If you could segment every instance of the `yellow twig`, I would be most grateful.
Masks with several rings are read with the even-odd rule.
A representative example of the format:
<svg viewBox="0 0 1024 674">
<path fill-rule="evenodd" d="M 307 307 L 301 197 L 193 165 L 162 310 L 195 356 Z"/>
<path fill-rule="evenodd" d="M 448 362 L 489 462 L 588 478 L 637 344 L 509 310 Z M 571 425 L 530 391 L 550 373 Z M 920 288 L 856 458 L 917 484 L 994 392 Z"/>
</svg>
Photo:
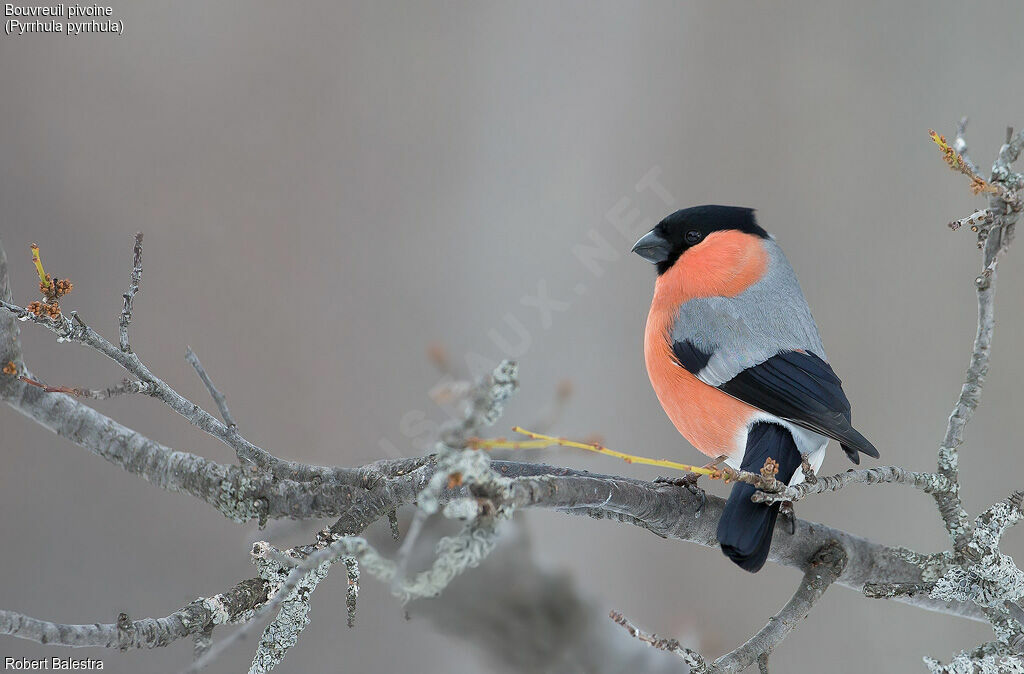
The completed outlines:
<svg viewBox="0 0 1024 674">
<path fill-rule="evenodd" d="M 50 284 L 50 280 L 48 276 L 45 272 L 42 264 L 38 245 L 34 243 L 30 245 L 32 252 L 32 260 L 35 266 L 40 279 L 40 282 L 44 287 L 49 288 Z"/>
<path fill-rule="evenodd" d="M 990 184 L 972 170 L 961 154 L 957 153 L 953 147 L 949 145 L 945 137 L 930 129 L 929 135 L 934 143 L 940 148 L 945 162 L 954 170 L 968 176 L 971 180 L 970 190 L 972 194 L 987 193 L 995 194 L 1000 192 L 999 188 Z"/>
<path fill-rule="evenodd" d="M 719 469 L 694 466 L 668 460 L 654 459 L 619 452 L 603 446 L 599 443 L 585 443 L 537 433 L 515 426 L 512 431 L 527 436 L 530 440 L 521 441 L 509 440 L 503 438 L 489 439 L 472 438 L 469 442 L 469 446 L 475 449 L 491 450 L 496 449 L 542 449 L 555 446 L 576 448 L 622 459 L 628 463 L 637 463 L 705 475 L 717 480 L 728 474 Z"/>
</svg>

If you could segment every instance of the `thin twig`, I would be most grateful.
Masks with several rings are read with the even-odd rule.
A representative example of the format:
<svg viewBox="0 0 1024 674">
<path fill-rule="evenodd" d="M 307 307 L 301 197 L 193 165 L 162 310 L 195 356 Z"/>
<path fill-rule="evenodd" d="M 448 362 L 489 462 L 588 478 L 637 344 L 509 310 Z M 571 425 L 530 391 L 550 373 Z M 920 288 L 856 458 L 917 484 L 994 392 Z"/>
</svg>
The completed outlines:
<svg viewBox="0 0 1024 674">
<path fill-rule="evenodd" d="M 119 344 L 121 351 L 127 353 L 131 351 L 129 340 L 128 327 L 132 320 L 133 302 L 135 296 L 138 292 L 142 273 L 142 244 L 143 236 L 142 232 L 137 232 L 135 237 L 133 266 L 131 274 L 131 281 L 128 289 L 123 295 L 124 301 L 119 323 Z"/>
<path fill-rule="evenodd" d="M 423 509 L 417 508 L 404 538 L 396 554 L 396 573 L 392 583 L 392 592 L 396 591 L 406 580 L 407 568 L 416 543 L 429 516 Z"/>
<path fill-rule="evenodd" d="M 148 369 L 133 351 L 123 351 L 111 343 L 73 314 L 73 320 L 62 315 L 55 319 L 34 315 L 25 308 L 0 300 L 0 306 L 20 319 L 27 320 L 47 328 L 64 341 L 74 342 L 90 347 L 114 361 L 132 375 L 151 386 L 150 395 L 162 401 L 198 428 L 215 437 L 234 449 L 241 458 L 264 469 L 274 471 L 277 476 L 292 478 L 305 477 L 298 472 L 302 465 L 282 461 L 244 438 L 236 430 L 232 429 L 183 396 Z"/>
<path fill-rule="evenodd" d="M 966 225 L 972 232 L 978 232 L 981 228 L 991 224 L 994 219 L 993 212 L 986 208 L 976 211 L 965 217 L 949 222 L 948 226 L 955 231 Z"/>
<path fill-rule="evenodd" d="M 979 174 L 980 172 L 975 164 L 968 155 L 968 147 L 965 137 L 965 133 L 969 118 L 965 116 L 960 119 L 956 126 L 955 138 L 953 146 L 955 152 L 961 156 L 964 162 L 970 171 L 975 174 Z"/>
<path fill-rule="evenodd" d="M 62 393 L 81 398 L 104 400 L 123 395 L 128 395 L 141 393 L 148 394 L 151 389 L 148 383 L 135 380 L 124 379 L 120 384 L 104 389 L 87 389 L 78 387 L 56 386 L 48 385 L 27 375 L 20 375 L 20 380 L 34 387 L 39 388 L 48 393 Z"/>
<path fill-rule="evenodd" d="M 739 471 L 727 472 L 731 469 L 723 469 L 700 467 L 669 460 L 651 458 L 610 449 L 597 442 L 580 442 L 528 430 L 514 425 L 513 432 L 527 436 L 528 440 L 510 440 L 503 438 L 482 439 L 474 436 L 467 439 L 467 446 L 473 449 L 489 450 L 500 449 L 520 450 L 537 449 L 544 449 L 552 447 L 565 447 L 585 450 L 620 459 L 628 463 L 649 465 L 708 476 L 712 479 L 719 479 L 727 476 L 738 475 Z"/>
<path fill-rule="evenodd" d="M 698 652 L 682 646 L 676 639 L 659 637 L 654 634 L 642 631 L 629 621 L 624 615 L 617 611 L 611 611 L 608 616 L 617 624 L 621 626 L 634 638 L 659 650 L 669 652 L 679 656 L 690 669 L 691 674 L 705 674 L 710 671 L 705 660 Z"/>
<path fill-rule="evenodd" d="M 186 351 L 186 360 L 192 365 L 195 370 L 215 402 L 221 415 L 229 430 L 233 430 L 238 427 L 234 420 L 227 405 L 226 398 L 216 387 L 202 365 L 197 356 L 191 348 L 187 346 Z"/>
</svg>

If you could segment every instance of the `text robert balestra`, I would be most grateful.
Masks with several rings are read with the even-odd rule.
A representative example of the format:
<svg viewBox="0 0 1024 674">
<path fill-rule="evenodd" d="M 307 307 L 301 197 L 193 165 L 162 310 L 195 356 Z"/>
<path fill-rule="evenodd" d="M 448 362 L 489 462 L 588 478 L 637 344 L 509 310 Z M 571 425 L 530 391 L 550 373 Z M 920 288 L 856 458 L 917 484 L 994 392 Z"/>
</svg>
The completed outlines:
<svg viewBox="0 0 1024 674">
<path fill-rule="evenodd" d="M 42 671 L 46 670 L 61 671 L 104 670 L 104 664 L 102 660 L 93 658 L 78 658 L 53 656 L 51 657 L 34 659 L 26 658 L 4 657 L 5 670 L 12 671 Z"/>
</svg>

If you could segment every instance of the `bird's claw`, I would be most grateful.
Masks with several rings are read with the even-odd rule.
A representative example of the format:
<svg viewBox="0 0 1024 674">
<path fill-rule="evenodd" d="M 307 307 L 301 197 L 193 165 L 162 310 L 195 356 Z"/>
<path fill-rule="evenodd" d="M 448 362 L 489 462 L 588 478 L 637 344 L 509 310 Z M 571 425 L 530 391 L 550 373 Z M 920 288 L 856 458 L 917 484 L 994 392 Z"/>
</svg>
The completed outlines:
<svg viewBox="0 0 1024 674">
<path fill-rule="evenodd" d="M 695 518 L 699 518 L 701 515 L 707 503 L 707 498 L 705 490 L 704 490 L 697 485 L 695 481 L 685 485 L 688 490 L 694 495 L 698 497 L 700 501 L 695 511 Z"/>
<path fill-rule="evenodd" d="M 796 519 L 794 505 L 793 501 L 783 501 L 780 505 L 780 513 L 789 523 L 789 532 L 791 536 L 796 533 Z"/>
<path fill-rule="evenodd" d="M 667 477 L 659 476 L 653 481 L 656 483 L 661 483 L 670 484 L 676 486 L 680 486 L 695 485 L 699 476 L 697 473 L 687 473 L 680 477 Z"/>
<path fill-rule="evenodd" d="M 694 473 L 688 473 L 684 476 L 671 478 L 665 477 L 659 477 L 655 479 L 655 483 L 663 483 L 685 488 L 692 494 L 700 499 L 700 501 L 695 512 L 695 518 L 699 518 L 703 511 L 707 503 L 707 499 L 706 492 L 696 484 L 700 474 Z"/>
</svg>

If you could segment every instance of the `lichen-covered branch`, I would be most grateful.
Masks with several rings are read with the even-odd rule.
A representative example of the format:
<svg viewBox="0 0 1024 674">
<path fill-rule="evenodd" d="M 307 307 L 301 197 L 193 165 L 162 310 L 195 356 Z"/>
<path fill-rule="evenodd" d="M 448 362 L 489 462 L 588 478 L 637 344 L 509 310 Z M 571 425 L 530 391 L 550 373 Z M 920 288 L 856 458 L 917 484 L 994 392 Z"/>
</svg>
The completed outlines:
<svg viewBox="0 0 1024 674">
<path fill-rule="evenodd" d="M 768 503 L 799 500 L 809 495 L 833 492 L 851 484 L 878 484 L 889 483 L 909 485 L 929 494 L 955 491 L 958 487 L 942 475 L 934 473 L 925 473 L 910 471 L 898 466 L 884 466 L 875 468 L 852 470 L 830 476 L 818 476 L 815 482 L 805 481 L 795 486 L 782 486 L 777 492 L 757 491 L 751 499 L 756 502 Z"/>
<path fill-rule="evenodd" d="M 45 644 L 72 647 L 95 647 L 116 648 L 120 650 L 153 648 L 166 646 L 179 639 L 196 635 L 213 626 L 243 620 L 257 607 L 267 601 L 268 584 L 261 579 L 253 578 L 241 582 L 227 592 L 207 598 L 199 598 L 167 617 L 132 620 L 123 613 L 115 624 L 66 625 L 37 619 L 16 612 L 0 610 L 0 633 Z"/>
<path fill-rule="evenodd" d="M 344 516 L 351 521 L 374 521 L 414 501 L 416 495 L 437 471 L 433 458 L 387 460 L 354 469 L 307 468 L 302 472 L 328 476 L 317 483 L 250 478 L 238 467 L 228 467 L 187 452 L 175 451 L 121 425 L 69 396 L 49 393 L 14 380 L 15 397 L 5 402 L 49 429 L 118 466 L 163 488 L 196 496 L 237 522 L 262 518 L 311 518 Z M 503 477 L 524 478 L 513 483 L 513 497 L 520 507 L 543 508 L 618 520 L 640 526 L 662 537 L 715 547 L 714 531 L 724 500 L 709 495 L 701 518 L 694 517 L 701 501 L 685 489 L 659 483 L 520 462 L 492 461 L 492 465 Z M 865 582 L 913 582 L 919 580 L 921 571 L 901 557 L 898 550 L 834 529 L 798 520 L 796 535 L 777 533 L 769 560 L 801 569 L 812 554 L 830 538 L 840 539 L 852 559 L 839 583 L 860 592 Z M 982 620 L 975 607 L 924 601 L 922 607 Z M 441 496 L 446 500 L 456 494 L 447 490 Z"/>
<path fill-rule="evenodd" d="M 988 208 L 949 224 L 955 229 L 966 223 L 978 236 L 978 245 L 982 250 L 982 271 L 975 280 L 978 305 L 977 328 L 966 377 L 938 452 L 938 473 L 954 488 L 932 493 L 951 540 L 951 550 L 939 556 L 906 557 L 922 570 L 922 583 L 872 582 L 865 586 L 865 595 L 874 598 L 902 598 L 924 596 L 934 599 L 969 602 L 980 607 L 998 638 L 969 652 L 961 650 L 947 666 L 932 658 L 924 658 L 932 674 L 959 674 L 963 672 L 1024 672 L 1024 625 L 1018 601 L 1024 596 L 1024 575 L 1012 558 L 999 550 L 1003 532 L 1023 518 L 1021 503 L 1024 493 L 1016 492 L 1009 499 L 993 504 L 972 522 L 959 496 L 959 451 L 966 427 L 977 409 L 989 368 L 994 326 L 994 294 L 998 259 L 1012 241 L 1015 225 L 1024 204 L 1021 199 L 1024 177 L 1009 168 L 1024 147 L 1024 132 L 1007 131 L 1007 139 L 994 163 L 991 173 Z M 966 158 L 965 117 L 958 126 L 954 147 L 947 150 L 946 162 L 974 176 L 974 185 L 981 181 L 972 162 Z"/>
<path fill-rule="evenodd" d="M 664 483 L 643 483 L 640 489 L 634 480 L 602 475 L 560 475 L 566 469 L 560 469 L 553 475 L 524 476 L 514 481 L 512 489 L 518 507 L 539 507 L 634 524 L 663 537 L 695 542 L 708 547 L 718 548 L 715 530 L 725 502 L 709 494 L 699 517 L 701 499 L 684 488 Z M 835 583 L 861 592 L 867 582 L 920 582 L 922 570 L 908 560 L 905 550 L 881 545 L 852 534 L 816 523 L 796 519 L 793 534 L 783 527 L 776 531 L 768 560 L 782 565 L 804 570 L 817 552 L 831 541 L 836 541 L 847 553 L 848 561 Z M 904 597 L 899 600 L 919 607 L 978 620 L 986 619 L 978 606 L 967 603 L 954 604 L 926 597 Z M 524 465 L 495 462 L 495 467 L 505 475 Z"/>
<path fill-rule="evenodd" d="M 1009 137 L 1000 150 L 991 172 L 991 183 L 1002 188 L 989 196 L 988 218 L 972 227 L 978 234 L 979 245 L 982 249 L 982 272 L 976 280 L 978 307 L 978 323 L 970 361 L 962 390 L 950 416 L 944 437 L 938 452 L 938 472 L 954 484 L 958 484 L 959 455 L 958 448 L 962 444 L 964 431 L 979 404 L 985 378 L 988 373 L 994 325 L 994 297 L 998 256 L 1012 240 L 1014 228 L 1021 209 L 1019 194 L 1024 184 L 1022 176 L 1011 171 L 1011 165 L 1018 157 L 1024 144 L 1024 132 L 1019 132 L 1014 136 Z M 940 513 L 953 542 L 955 552 L 961 553 L 970 535 L 970 522 L 957 491 L 935 492 L 934 497 Z M 958 124 L 956 148 L 961 154 L 966 152 L 967 145 L 964 136 L 966 117 Z"/>
</svg>

